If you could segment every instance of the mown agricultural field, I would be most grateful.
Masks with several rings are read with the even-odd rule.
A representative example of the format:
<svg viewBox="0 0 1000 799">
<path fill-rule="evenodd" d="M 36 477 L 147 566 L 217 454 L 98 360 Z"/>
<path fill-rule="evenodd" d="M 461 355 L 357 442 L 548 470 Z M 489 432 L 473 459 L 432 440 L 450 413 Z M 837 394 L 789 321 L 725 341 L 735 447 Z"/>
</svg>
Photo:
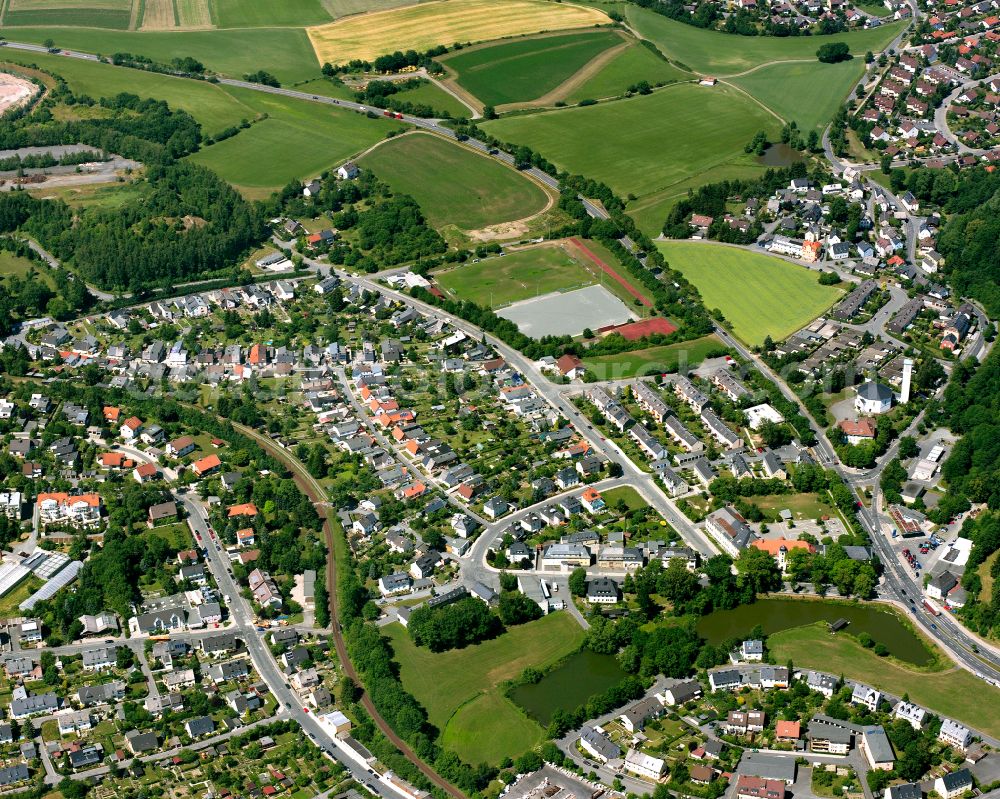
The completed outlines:
<svg viewBox="0 0 1000 799">
<path fill-rule="evenodd" d="M 46 25 L 74 27 L 78 26 L 119 29 L 128 29 L 132 18 L 133 0 L 10 0 L 4 6 L 2 24 L 6 26 L 17 25 Z"/>
<path fill-rule="evenodd" d="M 416 133 L 386 141 L 361 159 L 361 163 L 372 170 L 395 190 L 414 197 L 432 225 L 440 228 L 452 224 L 465 231 L 528 217 L 544 209 L 550 199 L 545 191 L 523 175 L 495 160 L 430 134 Z"/>
<path fill-rule="evenodd" d="M 612 57 L 610 61 L 569 93 L 565 100 L 572 103 L 585 99 L 602 99 L 621 95 L 629 87 L 643 81 L 653 85 L 694 79 L 694 75 L 673 65 L 639 42 L 634 42 L 628 48 Z"/>
<path fill-rule="evenodd" d="M 394 95 L 395 99 L 416 104 L 426 104 L 437 112 L 442 113 L 446 112 L 454 118 L 468 118 L 472 112 L 467 106 L 436 84 L 428 81 L 414 88 L 404 90 Z"/>
<path fill-rule="evenodd" d="M 614 380 L 661 373 L 668 370 L 676 369 L 680 366 L 693 367 L 698 365 L 712 352 L 723 348 L 721 341 L 712 334 L 701 338 L 674 344 L 658 346 L 616 354 L 590 357 L 584 360 L 586 368 L 591 371 L 601 380 Z"/>
<path fill-rule="evenodd" d="M 908 694 L 910 700 L 935 712 L 945 714 L 989 735 L 1000 736 L 1000 715 L 994 711 L 1000 704 L 1000 690 L 982 681 L 963 669 L 953 666 L 946 670 L 931 673 L 905 667 L 901 664 L 879 657 L 870 650 L 864 648 L 851 636 L 829 634 L 824 624 L 789 629 L 769 636 L 768 645 L 777 662 L 793 661 L 798 668 L 816 668 L 865 683 L 895 694 Z M 942 661 L 945 657 L 933 645 L 928 643 Z"/>
<path fill-rule="evenodd" d="M 223 28 L 304 26 L 324 23 L 333 19 L 321 0 L 210 0 L 218 27 Z"/>
<path fill-rule="evenodd" d="M 772 61 L 799 59 L 815 61 L 817 47 L 826 42 L 847 42 L 855 56 L 863 56 L 867 50 L 877 52 L 895 37 L 906 23 L 901 22 L 889 24 L 870 30 L 850 32 L 820 37 L 741 37 L 735 42 L 730 34 L 697 28 L 671 19 L 633 4 L 624 4 L 624 12 L 630 24 L 640 36 L 651 41 L 667 56 L 693 70 L 718 77 L 729 76 Z"/>
<path fill-rule="evenodd" d="M 468 300 L 486 307 L 500 307 L 517 301 L 558 291 L 579 288 L 599 282 L 587 268 L 580 255 L 565 244 L 551 243 L 513 252 L 501 257 L 491 257 L 476 263 L 468 263 L 435 274 L 434 280 L 446 294 L 454 298 Z"/>
<path fill-rule="evenodd" d="M 157 61 L 168 62 L 177 56 L 192 56 L 211 69 L 224 75 L 239 78 L 263 66 L 285 84 L 319 75 L 319 66 L 304 30 L 291 28 L 269 29 L 165 31 L 157 30 L 127 31 L 33 28 L 18 28 L 16 35 L 18 40 L 40 44 L 51 37 L 58 46 L 106 54 L 117 52 L 139 53 Z"/>
<path fill-rule="evenodd" d="M 734 247 L 708 243 L 669 241 L 656 243 L 671 266 L 679 271 L 700 291 L 706 307 L 720 310 L 731 325 L 735 335 L 748 344 L 757 346 L 768 336 L 776 340 L 783 339 L 825 311 L 843 295 L 841 288 L 819 285 L 817 273 L 779 258 Z"/>
<path fill-rule="evenodd" d="M 250 198 L 261 198 L 280 188 L 293 179 L 308 179 L 366 149 L 382 139 L 392 127 L 399 128 L 402 124 L 381 118 L 371 119 L 361 114 L 279 96 L 240 89 L 230 89 L 231 95 L 260 113 L 266 113 L 268 118 L 230 138 L 195 153 L 190 159 L 213 170 Z"/>
<path fill-rule="evenodd" d="M 802 132 L 814 130 L 821 132 L 832 119 L 837 110 L 861 75 L 864 68 L 862 58 L 836 64 L 824 64 L 817 61 L 802 63 L 776 64 L 760 68 L 742 77 L 732 79 L 733 83 L 747 91 L 787 121 L 795 121 Z"/>
<path fill-rule="evenodd" d="M 458 84 L 486 105 L 498 106 L 535 100 L 550 92 L 569 79 L 595 58 L 612 47 L 621 47 L 626 40 L 618 33 L 607 29 L 566 34 L 526 38 L 462 51 L 441 60 L 456 76 Z"/>
<path fill-rule="evenodd" d="M 761 128 L 775 134 L 781 126 L 776 118 L 740 92 L 724 86 L 708 88 L 692 84 L 678 84 L 645 96 L 595 105 L 506 118 L 485 123 L 483 127 L 500 140 L 531 146 L 562 169 L 604 181 L 622 196 L 632 193 L 639 196 L 659 193 L 667 187 L 719 165 L 746 158 L 743 148 Z"/>
<path fill-rule="evenodd" d="M 214 134 L 245 119 L 252 119 L 256 112 L 253 108 L 237 100 L 219 85 L 119 67 L 93 62 L 36 53 L 24 53 L 8 49 L 3 54 L 7 62 L 36 65 L 64 77 L 74 92 L 97 98 L 115 95 L 122 92 L 131 92 L 140 96 L 163 100 L 173 107 L 184 109 L 201 123 L 206 134 Z"/>
<path fill-rule="evenodd" d="M 468 762 L 487 762 L 495 764 L 507 756 L 515 757 L 540 742 L 544 731 L 500 693 L 499 686 L 503 681 L 516 677 L 528 666 L 543 669 L 575 651 L 582 641 L 583 631 L 568 613 L 556 613 L 514 628 L 496 639 L 462 649 L 436 654 L 413 645 L 406 630 L 396 623 L 383 628 L 392 645 L 404 687 L 426 708 L 431 722 L 441 730 L 446 746 Z"/>
<path fill-rule="evenodd" d="M 320 62 L 343 63 L 355 58 L 371 59 L 388 52 L 411 49 L 424 50 L 441 43 L 488 41 L 502 37 L 610 23 L 609 18 L 600 11 L 566 3 L 553 3 L 542 0 L 506 0 L 499 4 L 492 0 L 435 0 L 430 2 L 399 9 L 355 16 L 325 25 L 309 28 L 308 33 Z"/>
<path fill-rule="evenodd" d="M 361 114 L 286 97 L 84 61 L 43 54 L 20 54 L 10 50 L 6 54 L 11 61 L 36 64 L 63 76 L 74 91 L 97 98 L 125 92 L 167 101 L 171 106 L 190 112 L 201 124 L 207 137 L 245 120 L 253 120 L 264 114 L 269 116 L 231 138 L 205 148 L 191 156 L 193 160 L 215 170 L 225 179 L 252 197 L 262 197 L 296 179 L 308 178 L 362 151 L 383 138 L 387 132 L 404 125 L 381 118 L 370 119 Z"/>
</svg>

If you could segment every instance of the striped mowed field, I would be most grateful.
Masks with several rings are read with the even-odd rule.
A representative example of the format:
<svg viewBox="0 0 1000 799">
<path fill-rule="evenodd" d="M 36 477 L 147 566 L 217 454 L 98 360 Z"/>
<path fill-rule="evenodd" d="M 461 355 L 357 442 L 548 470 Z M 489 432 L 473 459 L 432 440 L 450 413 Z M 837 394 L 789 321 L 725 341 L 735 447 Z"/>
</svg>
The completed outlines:
<svg viewBox="0 0 1000 799">
<path fill-rule="evenodd" d="M 508 36 L 535 33 L 547 30 L 570 29 L 610 23 L 610 19 L 600 10 L 546 0 L 505 0 L 501 3 L 491 0 L 433 0 L 419 5 L 349 17 L 332 23 L 308 28 L 308 34 L 320 62 L 341 63 L 354 59 L 371 59 L 384 54 L 407 49 L 425 50 L 439 44 L 486 41 Z"/>
</svg>

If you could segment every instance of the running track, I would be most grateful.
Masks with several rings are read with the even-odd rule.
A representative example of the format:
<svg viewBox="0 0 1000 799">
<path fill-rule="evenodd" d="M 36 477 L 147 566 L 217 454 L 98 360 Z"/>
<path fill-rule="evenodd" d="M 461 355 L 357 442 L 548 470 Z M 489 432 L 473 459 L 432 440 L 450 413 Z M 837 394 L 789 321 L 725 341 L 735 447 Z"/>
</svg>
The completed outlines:
<svg viewBox="0 0 1000 799">
<path fill-rule="evenodd" d="M 603 271 L 625 289 L 630 295 L 636 299 L 646 307 L 652 307 L 653 303 L 650 299 L 640 292 L 614 269 L 607 264 L 578 239 L 574 237 L 570 239 L 571 243 Z"/>
</svg>

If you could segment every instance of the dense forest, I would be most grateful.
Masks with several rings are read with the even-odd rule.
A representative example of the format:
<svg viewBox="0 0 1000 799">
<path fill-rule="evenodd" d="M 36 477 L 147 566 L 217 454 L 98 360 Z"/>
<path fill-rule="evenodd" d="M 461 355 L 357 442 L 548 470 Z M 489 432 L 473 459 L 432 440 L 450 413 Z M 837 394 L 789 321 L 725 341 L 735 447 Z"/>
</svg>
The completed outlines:
<svg viewBox="0 0 1000 799">
<path fill-rule="evenodd" d="M 968 625 L 984 635 L 1000 633 L 1000 580 L 995 580 L 991 596 L 981 597 L 982 583 L 978 568 L 1000 549 L 1000 354 L 995 348 L 984 363 L 976 367 L 964 361 L 955 365 L 952 378 L 946 390 L 941 411 L 945 424 L 961 436 L 943 466 L 942 474 L 949 488 L 930 515 L 936 522 L 945 522 L 956 514 L 968 510 L 971 503 L 985 503 L 988 510 L 964 522 L 961 534 L 975 542 L 961 582 L 969 594 L 969 602 L 960 612 Z M 1000 560 L 994 559 L 990 572 L 994 578 L 1000 576 Z"/>
<path fill-rule="evenodd" d="M 944 273 L 956 295 L 972 297 L 980 302 L 992 318 L 1000 317 L 1000 250 L 997 246 L 1000 234 L 1000 174 L 977 168 L 956 173 L 949 169 L 917 169 L 907 176 L 901 171 L 899 181 L 920 200 L 941 205 L 947 218 L 937 241 L 937 248 L 945 258 Z"/>
<path fill-rule="evenodd" d="M 114 209 L 95 207 L 75 210 L 60 200 L 37 200 L 23 192 L 4 193 L 0 200 L 0 233 L 20 231 L 35 237 L 58 258 L 70 264 L 88 282 L 103 288 L 140 292 L 148 288 L 209 275 L 226 268 L 267 235 L 266 219 L 261 207 L 249 203 L 211 171 L 178 159 L 198 149 L 201 141 L 200 125 L 187 113 L 170 108 L 165 102 L 124 94 L 98 100 L 72 94 L 62 81 L 32 112 L 0 120 L 0 148 L 81 143 L 142 162 L 146 167 L 144 196 Z M 103 113 L 81 119 L 57 120 L 52 113 L 58 105 L 72 112 L 74 107 L 98 106 Z"/>
</svg>

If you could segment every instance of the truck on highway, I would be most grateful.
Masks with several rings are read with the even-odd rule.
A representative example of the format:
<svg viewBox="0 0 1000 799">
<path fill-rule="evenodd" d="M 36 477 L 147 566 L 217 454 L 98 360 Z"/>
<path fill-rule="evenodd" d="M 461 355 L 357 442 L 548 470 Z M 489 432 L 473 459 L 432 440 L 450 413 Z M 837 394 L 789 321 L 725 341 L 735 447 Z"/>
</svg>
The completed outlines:
<svg viewBox="0 0 1000 799">
<path fill-rule="evenodd" d="M 941 615 L 941 611 L 932 600 L 928 599 L 923 602 L 924 609 L 927 613 L 935 617 L 939 617 Z"/>
</svg>

